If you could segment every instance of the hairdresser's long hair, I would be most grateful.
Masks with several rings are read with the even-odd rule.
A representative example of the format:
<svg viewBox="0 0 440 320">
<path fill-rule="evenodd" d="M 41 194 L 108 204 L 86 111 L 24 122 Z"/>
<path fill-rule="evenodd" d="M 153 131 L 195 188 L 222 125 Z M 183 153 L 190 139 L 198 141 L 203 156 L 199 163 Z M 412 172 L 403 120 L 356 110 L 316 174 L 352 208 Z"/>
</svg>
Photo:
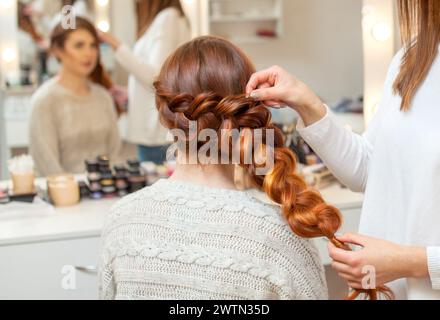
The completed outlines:
<svg viewBox="0 0 440 320">
<path fill-rule="evenodd" d="M 423 82 L 426 78 L 437 55 L 440 42 L 440 0 L 398 0 L 398 4 L 401 32 L 405 53 L 401 65 L 400 72 L 394 84 L 394 92 L 402 97 L 401 111 L 408 111 L 411 107 L 412 100 Z"/>
<path fill-rule="evenodd" d="M 57 48 L 62 50 L 69 35 L 77 30 L 84 30 L 90 33 L 93 36 L 98 46 L 100 42 L 96 29 L 93 24 L 86 19 L 79 17 L 75 17 L 76 28 L 72 29 L 68 28 L 64 28 L 61 22 L 56 25 L 53 30 L 51 34 L 50 41 L 50 45 L 52 49 Z M 90 80 L 96 83 L 101 85 L 107 89 L 112 88 L 113 84 L 110 77 L 102 65 L 99 50 L 98 51 L 98 59 L 97 64 L 95 68 L 89 76 Z"/>
<path fill-rule="evenodd" d="M 197 130 L 214 129 L 220 134 L 220 145 L 224 145 L 224 141 L 232 136 L 224 133 L 236 129 L 241 131 L 239 147 L 241 156 L 240 166 L 245 168 L 254 185 L 265 192 L 272 200 L 281 205 L 283 214 L 294 233 L 303 238 L 327 237 L 340 248 L 349 249 L 335 238 L 335 234 L 342 224 L 341 215 L 336 208 L 326 204 L 319 192 L 308 187 L 302 178 L 296 174 L 296 159 L 292 151 L 286 147 L 282 133 L 271 121 L 271 113 L 263 104 L 243 95 L 247 82 L 256 70 L 246 55 L 238 48 L 228 41 L 213 37 L 200 37 L 182 46 L 167 59 L 155 84 L 157 105 L 162 122 L 167 128 L 185 130 L 188 145 L 194 137 L 189 137 L 190 121 L 197 121 Z M 274 148 L 274 166 L 266 176 L 257 175 L 257 169 L 261 168 L 261 164 L 270 161 L 267 157 L 266 148 L 253 148 L 252 132 L 258 129 L 262 130 L 263 144 L 267 144 L 268 130 L 274 130 L 274 146 L 268 146 Z M 351 298 L 355 299 L 361 292 L 373 299 L 377 298 L 376 290 L 355 291 Z M 245 164 L 243 156 L 247 150 L 253 150 L 252 164 Z M 391 297 L 391 291 L 381 286 L 380 290 Z M 230 140 L 227 145 L 231 147 Z"/>
<path fill-rule="evenodd" d="M 146 32 L 158 14 L 162 11 L 168 8 L 175 8 L 179 12 L 182 17 L 186 17 L 182 6 L 180 0 L 136 0 L 137 25 L 138 37 L 139 38 Z"/>
</svg>

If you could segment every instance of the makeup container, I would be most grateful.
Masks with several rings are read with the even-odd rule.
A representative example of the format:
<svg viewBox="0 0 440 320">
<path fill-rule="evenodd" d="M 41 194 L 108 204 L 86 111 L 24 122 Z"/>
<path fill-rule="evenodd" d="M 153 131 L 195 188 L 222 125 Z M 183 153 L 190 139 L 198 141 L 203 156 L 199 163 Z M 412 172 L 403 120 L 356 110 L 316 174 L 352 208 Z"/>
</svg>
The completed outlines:
<svg viewBox="0 0 440 320">
<path fill-rule="evenodd" d="M 113 175 L 110 169 L 102 167 L 101 169 L 100 167 L 101 173 L 101 180 L 100 182 L 101 186 L 101 190 L 105 198 L 110 198 L 115 196 L 116 194 L 116 190 L 115 183 L 113 177 Z"/>
<path fill-rule="evenodd" d="M 0 189 L 0 204 L 4 204 L 9 203 L 10 200 L 8 194 L 7 190 L 5 190 L 1 188 Z"/>
<path fill-rule="evenodd" d="M 104 156 L 101 156 L 97 158 L 99 168 L 100 178 L 101 191 L 102 193 L 104 198 L 112 198 L 116 196 L 116 190 L 114 178 L 110 167 L 110 159 Z"/>
<path fill-rule="evenodd" d="M 115 177 L 115 184 L 117 191 L 118 197 L 122 197 L 126 196 L 129 192 L 128 175 L 128 171 L 126 167 L 122 165 L 119 165 L 114 167 L 115 174 L 114 179 Z"/>
<path fill-rule="evenodd" d="M 85 161 L 87 173 L 90 174 L 95 173 L 99 173 L 99 165 L 97 160 L 87 160 Z"/>
<path fill-rule="evenodd" d="M 101 191 L 102 189 L 100 181 L 101 181 L 101 175 L 99 171 L 99 164 L 98 160 L 86 160 L 87 175 L 89 194 L 90 198 L 95 200 L 100 199 L 104 196 L 103 195 Z"/>
<path fill-rule="evenodd" d="M 126 163 L 128 163 L 128 173 L 129 191 L 132 193 L 140 190 L 147 186 L 147 180 L 145 175 L 142 171 L 140 167 L 140 162 L 136 160 L 130 160 Z"/>
<path fill-rule="evenodd" d="M 58 207 L 72 206 L 80 202 L 80 189 L 78 183 L 72 175 L 55 175 L 47 178 L 48 192 L 51 200 L 54 205 Z"/>
<path fill-rule="evenodd" d="M 31 195 L 35 193 L 35 188 L 34 183 L 35 179 L 34 168 L 34 163 L 32 157 L 27 155 L 23 155 L 18 157 L 15 157 L 8 161 L 8 168 L 11 176 L 12 182 L 12 191 L 13 195 L 20 196 L 27 195 Z"/>
<path fill-rule="evenodd" d="M 15 157 L 8 161 L 8 168 L 11 176 L 12 184 L 12 189 L 9 189 L 9 193 L 8 196 L 10 202 L 14 201 L 32 203 L 34 199 L 37 194 L 36 189 L 34 183 L 35 179 L 34 168 L 34 162 L 31 156 L 25 155 Z"/>
<path fill-rule="evenodd" d="M 33 172 L 28 172 L 30 173 L 11 173 L 11 175 L 13 186 L 13 193 L 16 195 L 26 195 L 34 193 L 34 183 L 35 177 Z"/>
<path fill-rule="evenodd" d="M 90 191 L 88 186 L 86 182 L 82 181 L 81 181 L 77 184 L 79 184 L 80 192 L 80 198 L 82 199 L 89 198 L 90 196 Z"/>
<path fill-rule="evenodd" d="M 109 158 L 108 158 L 104 156 L 99 156 L 97 159 L 99 168 L 99 172 L 101 172 L 106 171 L 110 169 L 110 162 Z"/>
</svg>

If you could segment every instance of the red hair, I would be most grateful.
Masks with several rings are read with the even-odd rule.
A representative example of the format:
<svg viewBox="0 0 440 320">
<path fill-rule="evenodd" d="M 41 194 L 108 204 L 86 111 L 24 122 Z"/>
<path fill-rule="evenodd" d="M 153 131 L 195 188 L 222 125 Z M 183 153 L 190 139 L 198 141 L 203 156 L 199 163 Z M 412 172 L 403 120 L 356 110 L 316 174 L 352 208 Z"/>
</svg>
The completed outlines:
<svg viewBox="0 0 440 320">
<path fill-rule="evenodd" d="M 254 150 L 252 164 L 245 164 L 242 157 L 246 149 L 252 148 L 252 135 L 241 134 L 240 139 L 241 156 L 240 165 L 245 168 L 255 186 L 264 191 L 272 200 L 281 205 L 283 215 L 294 233 L 304 238 L 328 237 L 337 247 L 349 250 L 347 246 L 337 240 L 335 234 L 342 224 L 340 212 L 334 207 L 326 204 L 319 192 L 308 187 L 304 180 L 296 173 L 296 159 L 294 153 L 286 147 L 282 133 L 271 121 L 271 114 L 267 107 L 256 101 L 243 95 L 247 83 L 255 69 L 247 56 L 238 48 L 228 41 L 214 37 L 200 37 L 182 46 L 167 59 L 155 84 L 157 105 L 162 122 L 167 128 L 184 130 L 187 134 L 187 144 L 192 138 L 188 133 L 191 121 L 197 121 L 199 131 L 206 129 L 212 129 L 221 132 L 239 129 L 245 134 L 260 128 L 263 133 L 263 144 L 267 144 L 267 130 L 274 130 L 274 167 L 265 175 L 258 175 L 257 170 L 261 165 L 256 159 L 267 156 L 261 149 Z M 349 299 L 355 299 L 362 293 L 372 299 L 377 299 L 376 290 L 357 290 Z M 393 296 L 387 287 L 380 287 L 379 291 L 383 292 L 389 297 Z M 226 138 L 222 134 L 221 141 Z"/>
</svg>

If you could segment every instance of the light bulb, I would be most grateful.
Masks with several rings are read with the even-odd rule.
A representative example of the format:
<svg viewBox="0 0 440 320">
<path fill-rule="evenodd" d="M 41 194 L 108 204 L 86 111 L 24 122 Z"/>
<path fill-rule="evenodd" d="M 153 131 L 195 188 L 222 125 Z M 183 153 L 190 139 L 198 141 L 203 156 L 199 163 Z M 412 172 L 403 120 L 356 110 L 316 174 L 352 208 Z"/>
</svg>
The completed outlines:
<svg viewBox="0 0 440 320">
<path fill-rule="evenodd" d="M 100 7 L 104 7 L 108 6 L 109 2 L 109 0 L 96 0 L 97 5 Z"/>
<path fill-rule="evenodd" d="M 388 24 L 384 23 L 377 23 L 373 26 L 372 31 L 372 35 L 374 39 L 380 42 L 384 42 L 390 39 L 391 35 L 391 29 Z"/>
<path fill-rule="evenodd" d="M 7 63 L 12 63 L 16 58 L 16 53 L 14 49 L 10 48 L 5 48 L 2 52 L 2 60 Z"/>
<path fill-rule="evenodd" d="M 99 30 L 101 30 L 103 32 L 108 32 L 110 30 L 110 26 L 108 21 L 103 20 L 103 21 L 98 22 L 97 26 Z"/>
<path fill-rule="evenodd" d="M 5 9 L 5 10 L 8 9 L 12 8 L 14 3 L 14 0 L 0 0 L 0 8 Z"/>
</svg>

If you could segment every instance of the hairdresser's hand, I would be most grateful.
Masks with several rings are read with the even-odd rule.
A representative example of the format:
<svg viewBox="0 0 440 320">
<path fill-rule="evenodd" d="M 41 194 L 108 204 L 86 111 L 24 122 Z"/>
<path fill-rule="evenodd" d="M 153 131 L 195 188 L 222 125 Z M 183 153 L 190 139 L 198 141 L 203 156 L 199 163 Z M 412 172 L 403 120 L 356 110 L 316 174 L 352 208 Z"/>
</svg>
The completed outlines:
<svg viewBox="0 0 440 320">
<path fill-rule="evenodd" d="M 31 4 L 27 4 L 22 7 L 22 14 L 25 16 L 31 17 L 35 11 L 34 10 L 32 5 Z"/>
<path fill-rule="evenodd" d="M 126 88 L 121 86 L 114 85 L 110 90 L 110 92 L 114 99 L 117 105 L 117 106 L 122 107 L 126 106 L 128 102 L 128 93 Z"/>
<path fill-rule="evenodd" d="M 117 50 L 121 44 L 121 42 L 114 36 L 112 34 L 103 32 L 99 30 L 97 30 L 99 38 L 102 42 L 107 43 L 113 50 Z"/>
<path fill-rule="evenodd" d="M 326 109 L 323 103 L 315 93 L 310 88 L 283 69 L 277 65 L 270 68 L 256 73 L 251 78 L 246 89 L 246 94 L 257 100 L 262 101 L 267 105 L 272 107 L 275 106 L 286 105 L 292 108 L 298 112 L 302 118 L 306 126 L 313 124 L 323 118 L 326 114 Z"/>
<path fill-rule="evenodd" d="M 356 289 L 370 289 L 365 285 L 376 287 L 401 278 L 422 278 L 429 277 L 426 249 L 424 248 L 405 246 L 382 240 L 354 234 L 348 234 L 337 239 L 345 243 L 357 245 L 363 248 L 358 251 L 347 251 L 336 248 L 331 242 L 328 247 L 330 256 L 333 260 L 332 267 L 338 272 L 339 276 L 346 280 L 351 288 Z"/>
</svg>

